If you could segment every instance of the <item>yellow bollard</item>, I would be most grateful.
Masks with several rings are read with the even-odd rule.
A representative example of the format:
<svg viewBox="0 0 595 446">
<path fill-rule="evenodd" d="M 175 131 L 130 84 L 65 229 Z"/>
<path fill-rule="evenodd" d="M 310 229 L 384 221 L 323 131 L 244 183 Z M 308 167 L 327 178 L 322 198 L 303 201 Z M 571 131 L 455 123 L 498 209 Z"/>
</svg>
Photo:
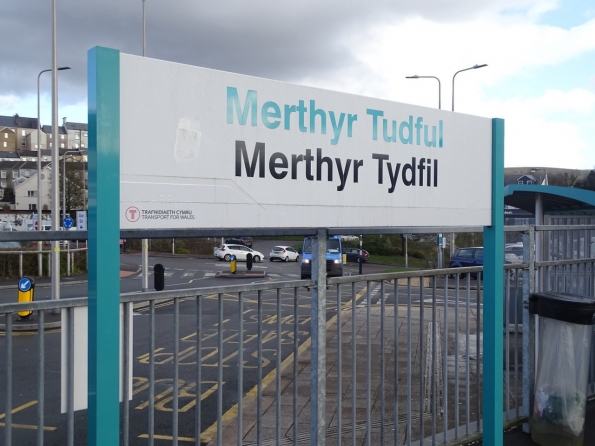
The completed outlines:
<svg viewBox="0 0 595 446">
<path fill-rule="evenodd" d="M 346 264 L 347 262 L 347 255 L 345 254 L 343 254 L 343 264 Z"/>
<path fill-rule="evenodd" d="M 236 256 L 234 255 L 231 256 L 230 267 L 230 272 L 233 274 L 235 274 L 237 270 Z"/>
<path fill-rule="evenodd" d="M 28 277 L 23 277 L 19 280 L 18 287 L 18 302 L 33 302 L 34 298 L 34 291 L 35 283 L 33 279 Z M 25 311 L 21 311 L 17 313 L 21 318 L 28 318 L 32 313 L 31 309 Z"/>
</svg>

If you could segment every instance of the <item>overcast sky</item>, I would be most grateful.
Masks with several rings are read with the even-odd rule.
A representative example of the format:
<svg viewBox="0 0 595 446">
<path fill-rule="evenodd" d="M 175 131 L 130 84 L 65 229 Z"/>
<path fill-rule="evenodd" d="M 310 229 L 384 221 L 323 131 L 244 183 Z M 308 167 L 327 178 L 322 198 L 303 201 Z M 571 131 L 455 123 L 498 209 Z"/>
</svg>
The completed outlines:
<svg viewBox="0 0 595 446">
<path fill-rule="evenodd" d="M 352 0 L 250 1 L 146 0 L 147 57 L 162 59 L 430 107 L 438 107 L 438 83 L 433 79 L 404 79 L 411 74 L 438 76 L 442 86 L 442 109 L 451 110 L 453 73 L 484 62 L 488 67 L 457 74 L 455 88 L 455 111 L 506 119 L 505 166 L 559 167 L 588 169 L 595 168 L 595 2 L 582 0 Z M 58 20 L 58 65 L 73 67 L 59 74 L 59 116 L 75 122 L 87 122 L 86 50 L 95 46 L 111 47 L 130 54 L 142 55 L 142 0 L 103 0 L 99 1 L 57 0 Z M 0 115 L 36 116 L 36 83 L 38 73 L 52 64 L 52 2 L 36 0 L 25 2 L 5 2 L 0 19 Z M 51 73 L 42 75 L 42 124 L 51 124 Z"/>
</svg>

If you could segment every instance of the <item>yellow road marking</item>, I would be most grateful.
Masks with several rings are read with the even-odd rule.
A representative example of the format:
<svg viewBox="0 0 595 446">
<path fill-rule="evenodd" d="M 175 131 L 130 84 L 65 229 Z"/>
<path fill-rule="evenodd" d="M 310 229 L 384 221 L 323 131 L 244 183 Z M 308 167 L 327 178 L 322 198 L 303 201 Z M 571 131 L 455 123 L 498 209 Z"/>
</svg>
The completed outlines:
<svg viewBox="0 0 595 446">
<path fill-rule="evenodd" d="M 11 411 L 11 415 L 24 410 L 32 406 L 37 404 L 38 402 L 37 400 L 33 400 L 16 408 Z M 11 427 L 16 428 L 26 429 L 33 430 L 37 430 L 39 426 L 33 425 L 19 424 L 11 423 Z M 43 429 L 44 430 L 52 431 L 57 429 L 57 427 L 48 427 L 44 426 Z M 5 418 L 6 414 L 0 414 L 0 420 Z M 6 423 L 0 423 L 0 426 L 6 426 Z"/>
<path fill-rule="evenodd" d="M 157 440 L 163 440 L 172 441 L 173 437 L 172 436 L 160 435 L 154 435 L 153 438 Z M 195 438 L 185 437 L 178 437 L 178 441 L 186 442 L 190 442 L 191 443 L 195 442 Z M 142 434 L 138 436 L 138 438 L 147 439 L 149 438 L 148 434 Z"/>
<path fill-rule="evenodd" d="M 200 442 L 209 443 L 215 438 L 217 431 L 217 420 L 200 434 Z M 226 412 L 222 416 L 221 421 L 222 425 L 226 424 L 234 419 L 238 417 L 238 403 L 236 403 Z M 261 385 L 263 389 L 276 379 L 277 371 L 276 369 L 270 372 L 267 376 L 263 378 Z M 248 403 L 247 399 L 257 397 L 258 384 L 248 391 L 242 400 L 242 405 L 247 405 Z M 292 352 L 281 364 L 281 374 L 293 361 L 294 355 Z M 297 354 L 298 358 L 311 344 L 311 336 L 303 344 L 299 346 Z M 356 302 L 363 297 L 367 287 L 364 287 L 356 296 Z M 336 321 L 337 315 L 336 315 L 328 321 L 326 325 L 327 329 Z"/>
</svg>

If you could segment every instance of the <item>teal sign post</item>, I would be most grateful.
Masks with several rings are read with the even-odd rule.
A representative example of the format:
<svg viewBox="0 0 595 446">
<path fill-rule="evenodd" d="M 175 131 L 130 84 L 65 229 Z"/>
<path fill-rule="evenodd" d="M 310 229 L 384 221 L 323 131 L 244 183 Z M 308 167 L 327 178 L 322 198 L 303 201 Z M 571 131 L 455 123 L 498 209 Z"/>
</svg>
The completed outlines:
<svg viewBox="0 0 595 446">
<path fill-rule="evenodd" d="M 88 446 L 118 445 L 120 427 L 119 420 L 119 337 L 120 265 L 118 241 L 120 237 L 119 216 L 120 188 L 120 54 L 118 50 L 96 47 L 88 51 L 89 163 L 89 204 L 88 227 L 89 251 L 88 294 L 89 298 L 88 321 Z"/>
<path fill-rule="evenodd" d="M 504 275 L 503 269 L 504 261 L 504 216 L 502 210 L 504 206 L 504 131 L 504 119 L 492 119 L 492 219 L 491 226 L 484 226 L 484 242 L 483 329 L 483 446 L 499 446 L 503 444 L 503 329 L 503 319 L 504 297 L 503 291 Z"/>
</svg>

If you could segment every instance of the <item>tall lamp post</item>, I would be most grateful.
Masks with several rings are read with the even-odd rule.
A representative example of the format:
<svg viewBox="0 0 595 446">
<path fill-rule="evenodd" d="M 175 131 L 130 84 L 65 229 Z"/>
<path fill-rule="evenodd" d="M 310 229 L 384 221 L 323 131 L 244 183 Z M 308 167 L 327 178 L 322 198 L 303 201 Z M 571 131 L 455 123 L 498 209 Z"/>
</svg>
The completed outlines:
<svg viewBox="0 0 595 446">
<path fill-rule="evenodd" d="M 66 216 L 66 166 L 66 155 L 68 154 L 81 153 L 77 150 L 75 151 L 73 150 L 69 150 L 62 153 L 63 165 L 62 173 L 63 179 L 63 189 L 62 193 L 63 213 L 63 221 Z M 83 177 L 83 182 L 84 180 L 84 175 Z M 83 168 L 84 170 L 84 166 L 83 164 Z"/>
<path fill-rule="evenodd" d="M 480 65 L 476 64 L 477 65 L 457 71 L 453 76 L 452 81 L 452 111 L 454 111 L 454 104 L 455 78 L 458 73 L 470 70 L 472 70 L 485 67 L 488 65 L 486 64 L 482 64 Z M 451 256 L 454 254 L 455 246 L 455 234 L 451 232 L 450 252 Z"/>
<path fill-rule="evenodd" d="M 37 177 L 38 181 L 37 202 L 37 222 L 38 228 L 36 229 L 40 231 L 43 229 L 42 220 L 42 202 L 41 165 L 41 148 L 40 135 L 41 131 L 40 116 L 40 78 L 43 73 L 52 71 L 52 69 L 41 70 L 38 75 L 37 80 L 37 153 Z M 42 274 L 42 270 L 41 253 L 38 260 L 38 273 L 40 277 Z M 58 67 L 57 71 L 67 70 L 72 69 L 69 67 Z M 42 251 L 42 242 L 38 240 L 38 251 Z"/>
<path fill-rule="evenodd" d="M 148 291 L 148 246 L 149 240 L 144 237 L 141 241 L 141 271 L 142 269 L 141 278 L 141 291 L 144 292 Z M 146 57 L 146 35 L 145 4 L 145 0 L 142 0 L 142 27 L 143 51 L 142 53 L 143 57 Z"/>
<path fill-rule="evenodd" d="M 412 76 L 406 76 L 407 79 L 414 79 L 429 78 L 436 79 L 438 82 L 438 108 L 441 109 L 441 83 L 438 77 L 434 76 L 424 76 L 414 75 Z"/>
<path fill-rule="evenodd" d="M 438 105 L 441 110 L 441 83 L 438 77 L 434 76 L 424 76 L 415 75 L 411 76 L 406 76 L 407 79 L 411 79 L 430 78 L 438 80 Z M 443 268 L 443 251 L 442 238 L 443 234 L 441 232 L 438 236 L 438 259 L 437 266 L 439 269 Z M 407 239 L 406 242 L 407 244 Z"/>
</svg>

